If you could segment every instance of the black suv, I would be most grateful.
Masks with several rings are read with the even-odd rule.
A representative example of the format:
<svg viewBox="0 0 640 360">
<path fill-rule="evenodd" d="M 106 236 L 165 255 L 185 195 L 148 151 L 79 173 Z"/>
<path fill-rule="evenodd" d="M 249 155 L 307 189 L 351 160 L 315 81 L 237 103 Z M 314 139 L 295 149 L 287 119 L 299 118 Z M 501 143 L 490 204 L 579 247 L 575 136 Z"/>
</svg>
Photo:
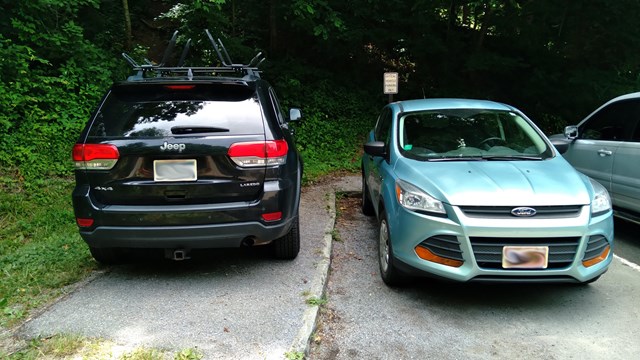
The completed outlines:
<svg viewBox="0 0 640 360">
<path fill-rule="evenodd" d="M 184 67 L 182 58 L 176 67 L 149 64 L 139 65 L 123 53 L 137 73 L 126 81 L 115 83 L 108 91 L 86 125 L 73 149 L 76 185 L 72 195 L 75 214 L 80 233 L 96 260 L 103 263 L 118 262 L 123 248 L 162 248 L 168 258 L 176 260 L 187 259 L 190 249 L 235 247 L 271 244 L 276 259 L 294 259 L 300 250 L 298 210 L 300 198 L 302 167 L 288 122 L 300 119 L 299 109 L 291 109 L 287 119 L 283 115 L 273 88 L 259 76 L 258 66 L 232 64 L 221 42 L 217 44 L 206 31 L 223 65 L 219 67 Z"/>
</svg>

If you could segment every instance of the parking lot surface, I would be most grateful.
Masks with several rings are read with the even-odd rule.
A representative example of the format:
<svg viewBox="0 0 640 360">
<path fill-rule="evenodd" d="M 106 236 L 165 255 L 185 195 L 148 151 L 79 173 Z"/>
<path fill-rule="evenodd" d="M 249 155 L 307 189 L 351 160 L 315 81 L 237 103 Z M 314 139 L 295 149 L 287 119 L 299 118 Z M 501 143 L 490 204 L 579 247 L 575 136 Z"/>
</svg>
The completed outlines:
<svg viewBox="0 0 640 360">
<path fill-rule="evenodd" d="M 318 329 L 313 338 L 310 359 L 607 359 L 640 359 L 640 311 L 640 267 L 617 256 L 608 272 L 592 285 L 557 284 L 501 285 L 447 283 L 419 278 L 402 287 L 389 288 L 380 279 L 377 256 L 377 223 L 374 217 L 365 217 L 360 211 L 359 194 L 337 201 L 336 237 L 340 241 L 334 241 L 332 265 L 327 288 L 327 302 L 321 313 Z M 636 227 L 633 233 L 620 232 L 619 236 L 639 242 Z"/>
<path fill-rule="evenodd" d="M 304 351 L 313 328 L 318 307 L 306 304 L 308 299 L 321 298 L 328 267 L 334 215 L 334 192 L 338 189 L 359 189 L 359 177 L 346 177 L 304 188 L 301 203 L 301 252 L 294 261 L 278 261 L 271 258 L 266 249 L 257 248 L 249 250 L 219 250 L 192 252 L 193 260 L 178 262 L 151 258 L 109 268 L 78 287 L 66 297 L 25 323 L 19 330 L 19 335 L 26 338 L 65 333 L 112 340 L 124 350 L 140 346 L 172 350 L 196 348 L 204 354 L 206 359 L 280 359 L 288 352 Z"/>
</svg>

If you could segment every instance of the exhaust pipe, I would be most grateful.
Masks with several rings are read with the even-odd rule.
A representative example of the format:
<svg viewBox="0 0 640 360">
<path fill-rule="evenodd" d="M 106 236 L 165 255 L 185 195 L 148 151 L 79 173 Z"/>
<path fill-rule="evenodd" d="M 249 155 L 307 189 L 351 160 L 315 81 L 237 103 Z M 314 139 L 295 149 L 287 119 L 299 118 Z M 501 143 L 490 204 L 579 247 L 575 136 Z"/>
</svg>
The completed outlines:
<svg viewBox="0 0 640 360">
<path fill-rule="evenodd" d="M 241 246 L 246 247 L 250 247 L 254 246 L 255 242 L 254 238 L 252 237 L 248 237 L 242 240 Z"/>
</svg>

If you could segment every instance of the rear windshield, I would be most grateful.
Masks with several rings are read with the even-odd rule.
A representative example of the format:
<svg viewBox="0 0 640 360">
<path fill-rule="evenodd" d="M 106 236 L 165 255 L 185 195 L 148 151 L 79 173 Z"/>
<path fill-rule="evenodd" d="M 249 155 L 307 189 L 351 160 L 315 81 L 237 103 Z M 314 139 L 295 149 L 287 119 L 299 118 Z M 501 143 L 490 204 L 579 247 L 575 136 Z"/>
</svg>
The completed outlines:
<svg viewBox="0 0 640 360">
<path fill-rule="evenodd" d="M 90 130 L 88 136 L 96 138 L 155 138 L 196 134 L 247 135 L 264 133 L 261 108 L 254 90 L 248 86 L 227 84 L 221 85 L 183 84 L 167 85 L 123 86 L 114 88 L 107 97 L 98 112 Z"/>
</svg>

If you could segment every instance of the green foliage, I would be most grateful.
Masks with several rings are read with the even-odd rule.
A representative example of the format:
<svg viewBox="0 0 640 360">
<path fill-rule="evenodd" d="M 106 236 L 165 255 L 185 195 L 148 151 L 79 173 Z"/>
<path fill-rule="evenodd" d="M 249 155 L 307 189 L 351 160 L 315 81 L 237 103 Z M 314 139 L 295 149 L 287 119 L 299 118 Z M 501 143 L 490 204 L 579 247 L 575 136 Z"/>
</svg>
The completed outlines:
<svg viewBox="0 0 640 360">
<path fill-rule="evenodd" d="M 19 169 L 19 176 L 30 179 L 54 175 L 68 175 L 71 169 L 70 148 L 111 79 L 114 62 L 112 56 L 85 39 L 82 26 L 76 21 L 81 8 L 98 6 L 98 1 L 86 0 L 64 4 L 50 1 L 20 2 L 13 10 L 10 26 L 4 23 L 0 35 L 0 72 L 2 79 L 0 90 L 0 131 L 4 134 L 0 139 L 0 166 Z M 2 34 L 13 33 L 9 39 Z"/>
<path fill-rule="evenodd" d="M 196 349 L 188 348 L 190 349 L 184 349 L 177 353 L 174 358 L 176 360 L 199 360 L 204 358 L 204 354 L 198 350 Z"/>
<path fill-rule="evenodd" d="M 285 353 L 285 359 L 290 360 L 303 360 L 305 359 L 305 355 L 304 352 L 300 351 L 291 351 Z"/>
<path fill-rule="evenodd" d="M 302 109 L 303 117 L 299 122 L 293 124 L 297 147 L 303 157 L 305 181 L 311 180 L 321 175 L 338 170 L 357 171 L 360 167 L 360 157 L 362 153 L 362 146 L 368 131 L 374 126 L 378 112 L 384 104 L 378 101 L 365 89 L 357 89 L 329 78 L 322 79 L 324 72 L 313 72 L 314 69 L 289 67 L 285 70 L 276 68 L 267 69 L 264 73 L 281 75 L 271 79 L 283 102 L 283 108 L 297 107 Z"/>
<path fill-rule="evenodd" d="M 297 144 L 305 163 L 305 172 L 312 177 L 332 171 L 343 169 L 354 171 L 359 170 L 361 150 L 367 131 L 373 127 L 376 119 L 377 108 L 365 101 L 363 102 L 354 91 L 350 91 L 338 85 L 325 83 L 315 87 L 301 103 L 304 110 L 304 116 L 301 122 L 296 125 L 296 136 Z"/>
<path fill-rule="evenodd" d="M 0 325 L 4 326 L 13 324 L 27 316 L 32 309 L 40 306 L 59 294 L 63 287 L 79 280 L 95 267 L 85 244 L 78 235 L 70 202 L 71 181 L 56 179 L 36 181 L 27 187 L 8 177 L 2 177 L 0 181 L 0 246 Z"/>
<path fill-rule="evenodd" d="M 13 353 L 10 355 L 4 354 L 0 348 L 0 357 L 9 360 L 46 359 L 109 359 L 132 360 L 166 360 L 170 359 L 179 360 L 199 360 L 204 358 L 204 354 L 198 350 L 193 348 L 183 349 L 174 353 L 164 350 L 154 348 L 140 347 L 127 351 L 123 352 L 121 347 L 111 341 L 98 338 L 88 338 L 71 334 L 59 334 L 48 337 L 38 337 L 30 340 L 23 349 Z"/>
<path fill-rule="evenodd" d="M 306 299 L 305 303 L 311 306 L 321 306 L 327 303 L 327 299 L 323 297 L 324 298 L 309 297 L 311 298 Z"/>
</svg>

